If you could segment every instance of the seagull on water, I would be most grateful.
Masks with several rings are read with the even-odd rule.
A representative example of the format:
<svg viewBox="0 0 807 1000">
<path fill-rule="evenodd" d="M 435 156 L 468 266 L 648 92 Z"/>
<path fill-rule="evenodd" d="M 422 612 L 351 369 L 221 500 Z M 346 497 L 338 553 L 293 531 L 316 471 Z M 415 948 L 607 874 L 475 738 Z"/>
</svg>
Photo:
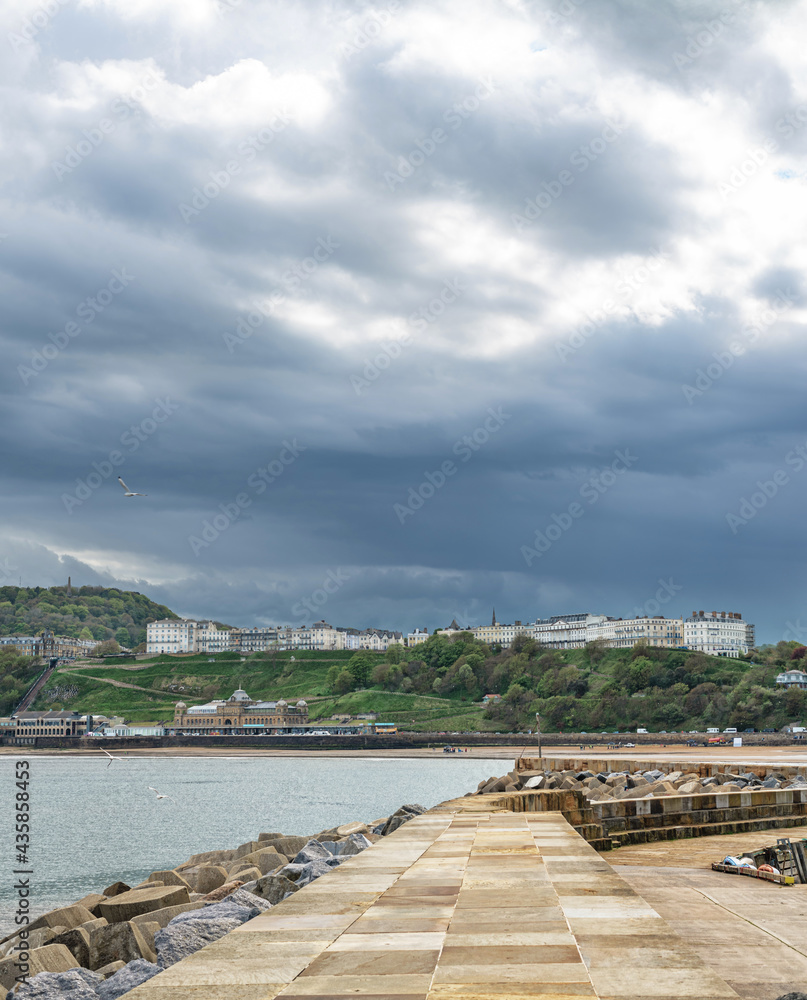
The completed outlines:
<svg viewBox="0 0 807 1000">
<path fill-rule="evenodd" d="M 157 789 L 152 786 L 147 786 L 147 788 L 155 793 L 157 800 L 166 799 L 173 801 L 172 797 L 166 794 L 160 793 Z"/>
<path fill-rule="evenodd" d="M 125 492 L 125 497 L 142 496 L 147 496 L 146 494 L 130 491 L 128 487 L 124 482 L 121 477 L 118 477 L 118 480 Z"/>
<path fill-rule="evenodd" d="M 109 758 L 108 767 L 111 766 L 113 761 L 119 761 L 126 762 L 124 758 L 112 755 L 107 751 L 103 748 L 99 748 L 101 751 L 103 753 Z"/>
</svg>

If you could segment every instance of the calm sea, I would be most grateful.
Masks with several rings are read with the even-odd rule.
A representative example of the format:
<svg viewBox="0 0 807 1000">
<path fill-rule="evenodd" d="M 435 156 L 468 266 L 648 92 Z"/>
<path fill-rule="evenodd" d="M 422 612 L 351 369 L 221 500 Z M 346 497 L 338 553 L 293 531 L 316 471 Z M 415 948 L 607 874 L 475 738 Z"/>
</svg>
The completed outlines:
<svg viewBox="0 0 807 1000">
<path fill-rule="evenodd" d="M 506 760 L 466 759 L 451 755 L 443 759 L 262 757 L 240 756 L 221 757 L 133 758 L 109 765 L 101 753 L 96 757 L 30 757 L 31 826 L 32 912 L 34 916 L 98 891 L 119 879 L 134 885 L 156 870 L 173 868 L 197 852 L 235 847 L 265 831 L 305 835 L 353 820 L 370 821 L 389 814 L 404 803 L 419 803 L 427 807 L 474 789 L 481 779 L 506 772 L 513 764 Z M 12 813 L 15 757 L 0 757 L 0 937 L 13 929 L 14 818 Z M 159 801 L 148 785 L 171 797 Z"/>
</svg>

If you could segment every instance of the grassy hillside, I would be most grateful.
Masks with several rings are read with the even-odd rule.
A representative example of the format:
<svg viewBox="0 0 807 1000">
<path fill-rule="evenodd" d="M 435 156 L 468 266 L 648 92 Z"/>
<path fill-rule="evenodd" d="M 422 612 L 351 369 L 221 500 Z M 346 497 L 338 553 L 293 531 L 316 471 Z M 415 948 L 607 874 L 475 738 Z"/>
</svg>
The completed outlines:
<svg viewBox="0 0 807 1000">
<path fill-rule="evenodd" d="M 0 636 L 35 635 L 45 629 L 52 629 L 54 634 L 100 641 L 115 638 L 120 644 L 131 648 L 146 641 L 146 623 L 160 619 L 178 617 L 169 608 L 153 602 L 142 594 L 110 588 L 94 587 L 73 588 L 69 596 L 65 585 L 53 588 L 2 586 L 0 590 Z"/>
<path fill-rule="evenodd" d="M 434 635 L 425 645 L 405 650 L 395 646 L 385 654 L 337 652 L 257 653 L 243 659 L 235 653 L 177 658 L 162 656 L 138 663 L 59 669 L 39 699 L 36 707 L 62 706 L 141 720 L 169 719 L 179 698 L 191 704 L 228 696 L 240 685 L 255 699 L 307 699 L 312 720 L 376 711 L 382 719 L 414 731 L 520 731 L 535 726 L 535 712 L 541 712 L 544 731 L 582 731 L 621 730 L 643 726 L 651 730 L 703 729 L 709 726 L 776 728 L 807 715 L 807 691 L 778 691 L 773 679 L 786 665 L 802 666 L 803 647 L 788 642 L 754 652 L 756 662 L 711 657 L 698 653 L 636 646 L 633 650 L 609 650 L 594 642 L 584 649 L 561 652 L 544 649 L 530 640 L 518 640 L 513 650 L 491 649 L 465 634 L 450 640 Z M 484 693 L 501 693 L 503 701 L 484 710 L 479 702 Z"/>
</svg>

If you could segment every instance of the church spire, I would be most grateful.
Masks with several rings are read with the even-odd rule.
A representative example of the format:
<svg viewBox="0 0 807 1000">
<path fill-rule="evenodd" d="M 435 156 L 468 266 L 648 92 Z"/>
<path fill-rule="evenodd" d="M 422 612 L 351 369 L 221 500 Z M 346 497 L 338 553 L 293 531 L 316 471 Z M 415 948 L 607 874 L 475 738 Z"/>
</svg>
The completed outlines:
<svg viewBox="0 0 807 1000">
<path fill-rule="evenodd" d="M 495 612 L 495 607 L 493 607 L 492 620 L 492 626 L 496 626 L 497 622 Z"/>
</svg>

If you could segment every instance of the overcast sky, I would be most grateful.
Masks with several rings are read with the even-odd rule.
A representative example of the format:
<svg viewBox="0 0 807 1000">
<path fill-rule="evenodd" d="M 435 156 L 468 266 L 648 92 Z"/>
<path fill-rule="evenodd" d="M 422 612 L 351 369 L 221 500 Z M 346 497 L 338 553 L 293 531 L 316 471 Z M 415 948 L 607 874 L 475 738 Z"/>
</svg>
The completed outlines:
<svg viewBox="0 0 807 1000">
<path fill-rule="evenodd" d="M 141 591 L 186 616 L 210 616 L 235 625 L 312 622 L 403 629 L 463 624 L 533 619 L 566 612 L 690 614 L 694 609 L 738 611 L 757 625 L 758 640 L 807 639 L 807 581 L 804 560 L 807 437 L 804 345 L 807 115 L 807 3 L 802 0 L 403 0 L 377 4 L 279 0 L 19 0 L 2 10 L 0 274 L 2 297 L 0 583 L 113 585 Z M 147 497 L 125 498 L 118 477 Z"/>
</svg>

